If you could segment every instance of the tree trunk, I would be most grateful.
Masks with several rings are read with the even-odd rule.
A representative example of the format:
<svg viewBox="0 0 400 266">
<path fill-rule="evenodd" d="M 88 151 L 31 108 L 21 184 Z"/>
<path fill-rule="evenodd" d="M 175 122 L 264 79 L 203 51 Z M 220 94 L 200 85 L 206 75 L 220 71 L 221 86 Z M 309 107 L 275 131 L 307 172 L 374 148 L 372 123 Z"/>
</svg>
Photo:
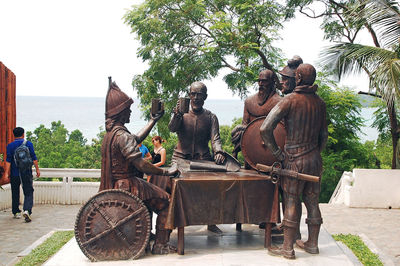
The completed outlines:
<svg viewBox="0 0 400 266">
<path fill-rule="evenodd" d="M 389 104 L 387 105 L 390 123 L 391 132 L 392 140 L 392 146 L 393 150 L 392 157 L 392 169 L 399 169 L 400 167 L 397 162 L 399 161 L 397 157 L 398 157 L 397 151 L 397 147 L 399 139 L 399 131 L 398 124 L 395 107 L 395 106 L 394 102 L 393 104 Z"/>
<path fill-rule="evenodd" d="M 394 101 L 392 104 L 391 104 L 385 101 L 389 117 L 390 124 L 390 128 L 392 139 L 392 169 L 400 169 L 400 161 L 399 154 L 400 156 L 398 149 L 400 149 L 400 147 L 398 147 L 399 143 L 400 133 L 400 128 L 398 124 L 396 110 Z M 370 95 L 375 97 L 382 98 L 381 96 L 373 93 L 368 93 L 360 91 L 359 90 L 358 94 Z"/>
</svg>

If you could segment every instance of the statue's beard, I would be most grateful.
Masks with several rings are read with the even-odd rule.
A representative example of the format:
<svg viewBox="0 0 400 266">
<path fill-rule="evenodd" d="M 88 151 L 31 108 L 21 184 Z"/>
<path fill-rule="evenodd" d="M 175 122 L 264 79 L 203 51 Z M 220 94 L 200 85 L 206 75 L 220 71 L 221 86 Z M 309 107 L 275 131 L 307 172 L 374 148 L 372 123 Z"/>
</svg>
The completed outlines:
<svg viewBox="0 0 400 266">
<path fill-rule="evenodd" d="M 261 106 L 265 103 L 268 98 L 270 94 L 270 90 L 269 90 L 266 88 L 259 87 L 261 88 L 259 88 L 258 97 L 258 104 Z"/>
</svg>

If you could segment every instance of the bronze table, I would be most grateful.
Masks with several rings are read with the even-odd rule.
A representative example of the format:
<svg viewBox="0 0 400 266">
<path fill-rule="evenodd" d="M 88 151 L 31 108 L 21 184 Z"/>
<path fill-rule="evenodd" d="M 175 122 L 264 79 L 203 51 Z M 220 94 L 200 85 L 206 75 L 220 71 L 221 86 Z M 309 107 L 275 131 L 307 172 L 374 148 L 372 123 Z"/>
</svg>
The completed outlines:
<svg viewBox="0 0 400 266">
<path fill-rule="evenodd" d="M 189 172 L 183 173 L 181 178 L 172 179 L 172 188 L 171 197 L 166 226 L 166 228 L 171 229 L 178 228 L 178 254 L 184 255 L 184 227 L 191 225 L 228 224 L 239 223 L 254 224 L 267 223 L 265 234 L 265 248 L 271 245 L 271 224 L 278 222 L 279 213 L 278 190 L 276 185 L 267 180 L 267 176 L 258 174 L 255 170 L 242 170 L 239 172 Z"/>
</svg>

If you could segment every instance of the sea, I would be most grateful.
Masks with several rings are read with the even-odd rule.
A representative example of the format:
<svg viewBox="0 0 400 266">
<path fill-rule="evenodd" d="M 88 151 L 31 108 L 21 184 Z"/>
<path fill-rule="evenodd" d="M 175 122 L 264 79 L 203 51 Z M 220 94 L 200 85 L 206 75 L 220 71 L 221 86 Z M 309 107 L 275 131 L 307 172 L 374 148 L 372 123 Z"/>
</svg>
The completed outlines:
<svg viewBox="0 0 400 266">
<path fill-rule="evenodd" d="M 17 96 L 16 102 L 17 116 L 17 126 L 21 126 L 27 131 L 33 131 L 42 124 L 49 129 L 53 121 L 61 121 L 69 132 L 78 129 L 82 132 L 85 138 L 91 143 L 93 138 L 96 138 L 98 133 L 104 129 L 105 98 L 95 97 L 59 97 L 37 96 Z M 226 100 L 212 99 L 207 99 L 205 103 L 204 107 L 217 115 L 220 125 L 231 125 L 234 119 L 242 117 L 243 113 L 244 101 L 237 99 Z M 378 133 L 375 128 L 371 128 L 373 113 L 376 109 L 367 107 L 361 109 L 361 115 L 365 120 L 365 125 L 361 130 L 359 136 L 362 141 L 377 139 Z M 133 133 L 138 132 L 147 122 L 143 119 L 139 106 L 139 100 L 135 98 L 132 107 L 131 122 L 125 126 Z"/>
</svg>

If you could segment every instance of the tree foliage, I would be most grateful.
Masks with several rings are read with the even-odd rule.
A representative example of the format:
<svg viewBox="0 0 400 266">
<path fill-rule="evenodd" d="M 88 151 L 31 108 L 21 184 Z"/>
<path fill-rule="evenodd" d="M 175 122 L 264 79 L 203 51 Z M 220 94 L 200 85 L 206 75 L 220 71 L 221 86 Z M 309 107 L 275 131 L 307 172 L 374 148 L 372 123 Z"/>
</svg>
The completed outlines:
<svg viewBox="0 0 400 266">
<path fill-rule="evenodd" d="M 319 73 L 318 78 L 316 82 L 319 86 L 317 93 L 322 97 L 326 104 L 328 128 L 329 135 L 326 147 L 322 153 L 324 171 L 322 176 L 320 202 L 328 202 L 334 190 L 344 171 L 350 171 L 354 168 L 375 168 L 375 158 L 369 149 L 362 144 L 358 136 L 360 129 L 364 122 L 363 118 L 360 116 L 361 104 L 359 99 L 355 93 L 349 88 L 341 88 L 333 81 L 329 79 L 329 75 L 325 73 Z"/>
<path fill-rule="evenodd" d="M 28 140 L 32 142 L 35 148 L 35 152 L 39 160 L 39 166 L 45 168 L 82 168 L 95 169 L 101 167 L 101 146 L 104 135 L 104 131 L 102 131 L 98 134 L 97 138 L 92 140 L 92 144 L 86 144 L 87 141 L 79 130 L 75 130 L 70 133 L 60 121 L 56 122 L 52 122 L 50 128 L 47 128 L 43 125 L 41 125 L 32 132 L 28 131 L 26 135 Z"/>
<path fill-rule="evenodd" d="M 321 26 L 324 30 L 326 39 L 339 42 L 323 51 L 321 63 L 328 66 L 330 70 L 335 72 L 339 79 L 348 74 L 365 72 L 369 78 L 371 91 L 375 90 L 385 101 L 387 106 L 392 142 L 392 168 L 400 168 L 400 160 L 396 152 L 398 142 L 400 138 L 400 128 L 395 105 L 400 103 L 400 47 L 399 43 L 400 31 L 400 13 L 398 1 L 388 0 L 316 0 L 312 1 L 306 0 L 294 0 L 289 2 L 300 5 L 300 12 L 309 17 L 316 18 L 323 17 L 323 22 Z M 357 38 L 362 30 L 367 30 L 375 46 L 366 45 L 358 42 Z M 317 14 L 311 5 L 316 2 L 324 4 L 325 9 Z"/>
<path fill-rule="evenodd" d="M 125 16 L 125 22 L 132 28 L 132 32 L 136 33 L 141 45 L 138 50 L 138 56 L 150 66 L 142 75 L 135 76 L 133 80 L 133 86 L 137 90 L 143 110 L 148 114 L 151 98 L 160 97 L 166 102 L 166 110 L 170 111 L 176 103 L 178 96 L 185 93 L 188 87 L 192 82 L 216 77 L 221 69 L 227 69 L 231 71 L 223 77 L 231 91 L 242 96 L 246 95 L 248 87 L 253 84 L 260 70 L 266 68 L 270 69 L 281 64 L 280 50 L 272 46 L 272 41 L 279 38 L 279 30 L 283 21 L 293 15 L 294 8 L 288 8 L 277 1 L 265 0 L 249 0 L 245 1 L 227 0 L 146 0 L 141 5 L 133 7 Z M 166 119 L 158 123 L 164 126 L 158 129 L 166 134 Z"/>
</svg>

